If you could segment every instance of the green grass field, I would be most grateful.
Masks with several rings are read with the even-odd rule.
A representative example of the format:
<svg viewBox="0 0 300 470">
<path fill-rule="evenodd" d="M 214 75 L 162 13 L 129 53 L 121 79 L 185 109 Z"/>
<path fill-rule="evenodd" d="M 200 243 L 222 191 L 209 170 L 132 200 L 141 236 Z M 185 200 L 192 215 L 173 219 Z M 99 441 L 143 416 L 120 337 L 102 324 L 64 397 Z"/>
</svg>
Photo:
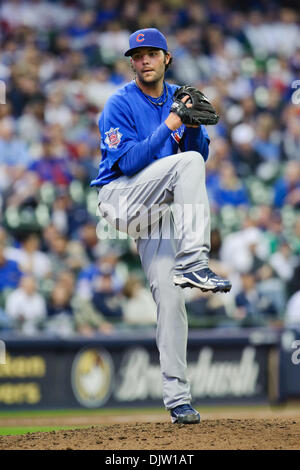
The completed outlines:
<svg viewBox="0 0 300 470">
<path fill-rule="evenodd" d="M 67 430 L 87 427 L 89 426 L 25 426 L 21 427 L 15 426 L 6 426 L 4 427 L 0 427 L 0 436 L 9 435 L 17 435 L 33 433 L 40 432 L 54 431 L 61 430 Z"/>
<path fill-rule="evenodd" d="M 10 419 L 19 419 L 56 418 L 81 417 L 96 416 L 100 416 L 104 417 L 109 416 L 129 416 L 143 414 L 159 413 L 163 410 L 161 408 L 133 409 L 123 408 L 125 409 L 104 409 L 106 408 L 98 410 L 92 409 L 82 409 L 50 410 L 26 410 L 18 411 L 20 410 L 0 411 L 0 436 L 9 435 L 18 435 L 38 432 L 42 432 L 75 429 L 87 427 L 91 425 L 55 426 L 56 425 L 50 426 L 33 425 L 23 426 L 9 426 L 1 424 L 1 420 Z"/>
<path fill-rule="evenodd" d="M 99 415 L 103 416 L 120 415 L 145 414 L 150 413 L 158 413 L 162 412 L 162 407 L 158 407 L 156 408 L 117 408 L 87 409 L 77 409 L 33 410 L 24 410 L 20 411 L 18 410 L 0 411 L 0 420 L 3 418 L 13 418 L 11 417 L 20 418 L 43 417 L 68 416 L 80 416 Z"/>
</svg>

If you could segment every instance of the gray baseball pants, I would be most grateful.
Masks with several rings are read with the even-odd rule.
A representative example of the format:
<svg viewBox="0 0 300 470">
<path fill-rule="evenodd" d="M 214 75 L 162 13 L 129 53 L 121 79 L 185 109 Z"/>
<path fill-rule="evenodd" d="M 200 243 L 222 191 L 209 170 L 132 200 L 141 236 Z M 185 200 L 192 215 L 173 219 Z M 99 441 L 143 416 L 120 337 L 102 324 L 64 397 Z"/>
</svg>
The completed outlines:
<svg viewBox="0 0 300 470">
<path fill-rule="evenodd" d="M 210 215 L 205 183 L 205 164 L 202 156 L 198 152 L 191 151 L 176 154 L 157 160 L 132 177 L 122 176 L 99 189 L 99 210 L 103 217 L 117 229 L 127 233 L 135 239 L 141 262 L 157 307 L 157 322 L 156 339 L 159 352 L 163 384 L 163 398 L 166 409 L 171 409 L 181 404 L 190 403 L 191 399 L 190 386 L 187 375 L 187 363 L 186 359 L 188 328 L 187 317 L 183 292 L 181 288 L 173 284 L 173 275 L 196 270 L 207 266 L 210 247 Z"/>
</svg>

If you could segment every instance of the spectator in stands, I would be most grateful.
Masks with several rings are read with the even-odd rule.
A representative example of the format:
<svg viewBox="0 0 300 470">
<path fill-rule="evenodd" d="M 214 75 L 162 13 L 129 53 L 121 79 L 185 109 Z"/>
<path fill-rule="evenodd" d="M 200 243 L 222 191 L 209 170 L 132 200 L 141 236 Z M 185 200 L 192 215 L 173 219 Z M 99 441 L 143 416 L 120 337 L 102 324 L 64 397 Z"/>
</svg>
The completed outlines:
<svg viewBox="0 0 300 470">
<path fill-rule="evenodd" d="M 125 274 L 122 269 L 122 265 L 120 262 L 118 252 L 114 250 L 114 248 L 108 246 L 106 253 L 101 254 L 96 262 L 88 265 L 79 273 L 76 291 L 80 297 L 91 300 L 95 289 L 95 285 L 99 285 L 99 278 L 107 274 L 110 283 L 110 290 L 117 294 L 122 290 L 125 280 L 124 281 Z"/>
<path fill-rule="evenodd" d="M 300 323 L 300 291 L 296 291 L 289 300 L 287 304 L 285 317 L 284 318 L 284 322 L 285 326 L 290 327 L 294 327 L 292 326 L 298 327 Z"/>
<path fill-rule="evenodd" d="M 57 228 L 53 221 L 51 223 L 47 224 L 44 228 L 42 235 L 42 239 L 43 245 L 42 247 L 44 251 L 48 251 L 50 249 L 51 245 L 51 241 L 56 237 L 60 235 L 61 233 Z"/>
<path fill-rule="evenodd" d="M 216 137 L 210 145 L 210 156 L 206 164 L 206 184 L 209 200 L 213 199 L 214 195 L 214 191 L 219 179 L 219 169 L 222 162 L 226 161 L 230 161 L 230 149 L 228 143 L 226 139 L 222 137 Z"/>
<path fill-rule="evenodd" d="M 101 243 L 97 235 L 95 228 L 95 222 L 88 222 L 80 228 L 79 234 L 80 240 L 83 245 L 85 252 L 88 257 L 89 262 L 95 262 L 101 254 L 100 247 Z"/>
<path fill-rule="evenodd" d="M 92 297 L 92 303 L 94 307 L 99 312 L 104 316 L 107 321 L 112 322 L 121 322 L 123 319 L 123 311 L 121 301 L 121 294 L 116 294 L 114 286 L 113 271 L 109 272 L 107 269 L 102 275 L 96 278 L 93 290 Z"/>
<path fill-rule="evenodd" d="M 282 216 L 279 210 L 273 210 L 268 219 L 269 220 L 265 220 L 264 233 L 264 238 L 267 244 L 267 251 L 269 255 L 273 254 L 273 253 L 277 252 L 281 244 L 281 243 L 285 241 L 284 234 L 284 226 Z"/>
<path fill-rule="evenodd" d="M 221 323 L 229 319 L 227 317 L 226 307 L 221 297 L 217 295 L 213 297 L 199 291 L 192 293 L 191 297 L 186 300 L 186 303 L 188 314 L 189 323 L 195 326 L 201 327 L 210 326 L 213 324 L 216 326 Z"/>
<path fill-rule="evenodd" d="M 6 249 L 6 254 L 7 258 L 16 262 L 19 266 L 23 273 L 30 274 L 38 280 L 44 279 L 50 276 L 52 271 L 51 262 L 46 254 L 39 250 L 40 242 L 40 236 L 36 233 L 32 232 L 30 233 L 24 233 L 19 235 L 20 243 L 20 247 L 11 247 Z"/>
<path fill-rule="evenodd" d="M 287 163 L 286 166 L 284 176 L 278 180 L 275 184 L 274 191 L 274 205 L 279 208 L 283 207 L 284 204 L 288 204 L 296 208 L 300 208 L 300 162 L 292 160 Z"/>
<path fill-rule="evenodd" d="M 123 294 L 125 298 L 123 304 L 124 320 L 127 324 L 136 325 L 153 325 L 157 322 L 156 313 L 156 306 L 149 289 L 145 288 L 140 279 L 134 276 L 129 276 L 129 277 L 124 286 L 123 290 Z"/>
<path fill-rule="evenodd" d="M 51 214 L 51 219 L 54 225 L 58 230 L 59 232 L 64 234 L 72 238 L 76 235 L 78 231 L 85 222 L 89 219 L 89 215 L 86 207 L 79 203 L 75 203 L 72 199 L 68 188 L 62 187 L 57 188 L 53 186 L 56 196 L 56 200 L 53 202 Z"/>
<path fill-rule="evenodd" d="M 51 149 L 52 157 L 61 160 L 66 160 L 66 164 L 70 165 L 69 158 L 70 151 L 66 135 L 66 131 L 61 124 L 57 123 L 53 123 L 45 125 L 43 138 L 41 139 L 41 143 L 45 142 L 46 144 L 51 142 Z M 43 152 L 40 153 L 40 159 L 43 156 Z"/>
<path fill-rule="evenodd" d="M 241 278 L 242 286 L 241 291 L 237 294 L 235 299 L 237 308 L 235 318 L 249 321 L 253 324 L 261 324 L 265 322 L 264 316 L 268 317 L 276 314 L 276 309 L 270 300 L 262 296 L 258 291 L 255 275 L 250 273 L 242 273 Z"/>
<path fill-rule="evenodd" d="M 6 289 L 12 289 L 16 288 L 22 276 L 22 273 L 20 269 L 17 262 L 8 258 L 6 254 L 6 247 L 4 242 L 0 240 L 0 292 L 2 292 Z"/>
<path fill-rule="evenodd" d="M 73 314 L 72 300 L 72 293 L 65 288 L 65 284 L 61 282 L 57 281 L 52 291 L 47 303 L 47 315 L 46 330 L 50 332 L 59 336 L 69 336 L 73 334 L 75 330 L 75 326 Z"/>
<path fill-rule="evenodd" d="M 293 231 L 290 236 L 290 245 L 294 254 L 299 256 L 300 254 L 300 219 L 296 219 L 295 222 L 293 229 Z"/>
<path fill-rule="evenodd" d="M 229 204 L 236 207 L 239 206 L 248 206 L 249 202 L 248 196 L 245 188 L 242 182 L 238 177 L 236 173 L 233 165 L 229 162 L 222 162 L 220 169 L 220 174 L 213 191 L 213 198 L 215 203 L 219 208 L 225 205 Z"/>
<path fill-rule="evenodd" d="M 277 251 L 270 256 L 269 263 L 273 269 L 277 276 L 285 282 L 289 282 L 292 278 L 294 274 L 294 271 L 297 265 L 297 257 L 293 253 L 289 244 L 286 240 L 282 240 L 282 241 Z"/>
<path fill-rule="evenodd" d="M 5 305 L 5 299 L 12 289 L 16 288 L 22 275 L 22 274 L 18 267 L 17 263 L 11 260 L 7 260 L 4 253 L 5 249 L 6 237 L 6 233 L 4 229 L 0 226 L 0 331 L 12 328 L 13 324 L 10 318 L 6 313 L 4 309 Z"/>
<path fill-rule="evenodd" d="M 17 136 L 16 131 L 14 120 L 7 117 L 2 119 L 0 123 L 0 164 L 8 167 L 11 169 L 21 168 L 22 169 L 28 168 L 32 162 L 33 159 L 28 150 L 27 144 Z"/>
<path fill-rule="evenodd" d="M 72 123 L 72 112 L 69 108 L 64 102 L 64 97 L 62 91 L 59 90 L 54 92 L 48 96 L 47 103 L 45 107 L 45 122 L 48 124 L 56 124 L 60 125 L 63 130 L 69 127 Z"/>
<path fill-rule="evenodd" d="M 268 262 L 266 262 L 259 267 L 255 272 L 257 285 L 257 291 L 261 301 L 261 308 L 266 318 L 271 320 L 276 319 L 280 319 L 284 312 L 286 304 L 286 294 L 285 283 Z"/>
<path fill-rule="evenodd" d="M 97 172 L 99 160 L 99 148 L 94 149 L 86 142 L 81 142 L 76 145 L 76 169 L 74 166 L 74 173 L 77 179 L 79 179 L 85 186 L 89 185 L 91 180 Z"/>
<path fill-rule="evenodd" d="M 251 217 L 247 217 L 243 223 L 243 227 L 238 231 L 228 234 L 223 240 L 220 252 L 220 259 L 226 266 L 230 266 L 233 271 L 242 273 L 243 272 L 249 272 L 254 269 L 255 255 L 264 260 L 267 255 L 268 255 L 267 246 L 264 235 L 260 229 L 256 227 L 255 222 Z"/>
<path fill-rule="evenodd" d="M 280 152 L 280 142 L 278 132 L 276 128 L 274 120 L 272 116 L 268 113 L 264 113 L 259 116 L 257 120 L 256 127 L 256 134 L 254 142 L 254 148 L 258 153 L 263 161 L 275 163 L 279 162 Z"/>
<path fill-rule="evenodd" d="M 1 120 L 0 125 L 0 162 L 2 175 L 0 181 L 0 191 L 8 189 L 10 185 L 21 179 L 24 174 L 26 169 L 30 166 L 33 160 L 32 156 L 31 156 L 26 142 L 18 137 L 16 133 L 15 123 L 12 118 L 6 117 Z"/>
<path fill-rule="evenodd" d="M 49 240 L 49 246 L 48 257 L 51 264 L 51 269 L 53 274 L 56 274 L 62 271 L 70 270 L 77 274 L 87 263 L 87 258 L 83 249 L 81 245 L 78 241 L 74 240 L 68 240 L 67 236 L 63 234 L 59 233 L 55 238 Z"/>
<path fill-rule="evenodd" d="M 283 147 L 283 153 L 287 160 L 293 160 L 300 161 L 300 128 L 299 117 L 295 116 L 291 116 L 287 121 L 287 126 L 283 133 L 282 141 Z"/>
<path fill-rule="evenodd" d="M 70 299 L 75 293 L 76 279 L 76 275 L 73 271 L 69 270 L 63 270 L 58 272 L 56 278 L 55 278 L 57 282 L 60 286 L 63 286 L 63 288 L 66 292 Z"/>
<path fill-rule="evenodd" d="M 21 208 L 30 207 L 37 207 L 39 199 L 39 190 L 40 188 L 38 176 L 34 172 L 30 171 L 25 171 L 22 176 L 10 181 L 10 186 L 6 189 L 5 194 L 5 203 L 7 207 L 12 207 L 17 209 Z"/>
<path fill-rule="evenodd" d="M 232 137 L 233 151 L 233 162 L 239 177 L 244 178 L 251 175 L 256 174 L 259 165 L 262 161 L 262 159 L 258 152 L 255 150 L 254 145 L 255 132 L 253 128 L 250 124 L 244 123 L 238 125 L 233 129 L 231 137 Z"/>
<path fill-rule="evenodd" d="M 72 302 L 72 306 L 74 311 L 74 318 L 76 331 L 80 334 L 84 336 L 90 337 L 94 336 L 99 333 L 107 335 L 111 334 L 114 330 L 114 325 L 109 321 L 99 312 L 91 301 L 82 298 L 75 294 Z"/>
<path fill-rule="evenodd" d="M 46 318 L 47 312 L 45 298 L 38 292 L 35 279 L 32 276 L 24 275 L 21 280 L 18 288 L 9 294 L 6 300 L 5 309 L 8 316 L 10 316 L 13 321 L 14 327 L 16 330 L 28 335 L 36 334 L 40 331 Z"/>
<path fill-rule="evenodd" d="M 7 242 L 7 233 L 4 227 L 0 225 L 0 245 L 5 245 Z"/>
<path fill-rule="evenodd" d="M 14 118 L 20 118 L 27 104 L 32 100 L 38 99 L 42 98 L 42 94 L 39 90 L 39 84 L 37 78 L 33 76 L 30 72 L 28 68 L 30 64 L 26 64 L 26 72 L 22 69 L 21 71 L 21 64 L 19 64 L 19 70 L 15 70 L 12 80 L 13 88 L 9 91 L 7 96 L 12 105 L 12 113 Z"/>
<path fill-rule="evenodd" d="M 7 258 L 5 254 L 5 239 L 0 240 L 0 308 L 4 308 L 5 304 L 5 300 L 7 296 L 12 290 L 16 289 L 19 284 L 22 274 L 21 270 L 19 269 L 18 264 L 14 261 Z M 1 232 L 4 233 L 4 231 Z"/>
<path fill-rule="evenodd" d="M 62 314 L 69 316 L 71 318 L 73 313 L 71 305 L 71 297 L 70 292 L 66 289 L 64 285 L 57 281 L 52 291 L 49 300 L 48 298 L 47 311 L 48 316 L 53 318 Z"/>
<path fill-rule="evenodd" d="M 32 171 L 37 173 L 39 177 L 41 183 L 46 182 L 50 182 L 57 186 L 67 186 L 72 180 L 72 174 L 71 170 L 70 165 L 67 158 L 57 158 L 55 155 L 53 143 L 46 138 L 45 138 L 43 142 L 43 150 L 41 159 L 36 161 L 30 165 L 29 169 Z"/>
<path fill-rule="evenodd" d="M 44 117 L 45 99 L 41 98 L 37 98 L 39 99 L 31 100 L 25 107 L 23 113 L 17 121 L 18 132 L 20 136 L 28 145 L 32 146 L 41 140 L 43 135 L 44 125 Z"/>
<path fill-rule="evenodd" d="M 14 325 L 14 324 L 12 320 L 6 313 L 4 309 L 4 307 L 3 309 L 0 302 L 0 332 L 9 331 L 13 331 Z"/>
</svg>

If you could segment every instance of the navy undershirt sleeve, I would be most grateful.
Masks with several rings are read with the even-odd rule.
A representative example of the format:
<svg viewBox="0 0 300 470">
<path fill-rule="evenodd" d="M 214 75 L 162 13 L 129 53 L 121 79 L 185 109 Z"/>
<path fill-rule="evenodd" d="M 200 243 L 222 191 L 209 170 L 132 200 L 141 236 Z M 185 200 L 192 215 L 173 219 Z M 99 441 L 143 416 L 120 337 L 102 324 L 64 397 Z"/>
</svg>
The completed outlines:
<svg viewBox="0 0 300 470">
<path fill-rule="evenodd" d="M 201 153 L 205 161 L 207 160 L 209 152 L 209 138 L 207 133 L 205 130 L 204 126 L 197 127 L 199 128 L 194 128 L 186 127 L 180 147 L 181 151 L 185 152 L 186 151 L 194 150 Z"/>
</svg>

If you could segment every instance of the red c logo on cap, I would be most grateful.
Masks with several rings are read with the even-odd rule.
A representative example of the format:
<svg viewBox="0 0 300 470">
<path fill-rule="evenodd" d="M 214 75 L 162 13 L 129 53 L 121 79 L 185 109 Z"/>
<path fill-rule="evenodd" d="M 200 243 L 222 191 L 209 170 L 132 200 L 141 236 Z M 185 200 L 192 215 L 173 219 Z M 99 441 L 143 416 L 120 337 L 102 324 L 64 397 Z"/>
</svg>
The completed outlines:
<svg viewBox="0 0 300 470">
<path fill-rule="evenodd" d="M 136 41 L 139 42 L 145 41 L 144 40 L 144 35 L 145 34 L 141 33 L 136 37 Z"/>
</svg>

